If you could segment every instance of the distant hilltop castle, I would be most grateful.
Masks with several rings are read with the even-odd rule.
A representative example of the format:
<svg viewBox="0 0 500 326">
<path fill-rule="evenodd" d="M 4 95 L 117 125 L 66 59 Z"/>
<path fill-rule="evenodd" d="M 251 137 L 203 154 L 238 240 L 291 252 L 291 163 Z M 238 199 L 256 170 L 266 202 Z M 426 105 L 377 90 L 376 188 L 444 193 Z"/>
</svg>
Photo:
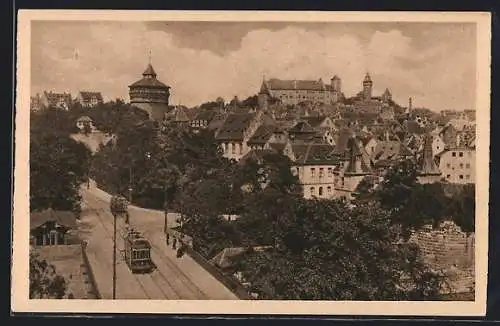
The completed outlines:
<svg viewBox="0 0 500 326">
<path fill-rule="evenodd" d="M 295 105 L 304 102 L 322 103 L 327 104 L 343 103 L 346 99 L 341 88 L 342 84 L 341 79 L 336 75 L 330 79 L 330 84 L 322 82 L 322 79 L 316 80 L 282 80 L 274 78 L 267 80 L 263 80 L 259 93 L 259 107 L 265 107 L 271 99 L 277 100 L 283 104 L 290 105 Z M 387 88 L 381 96 L 373 96 L 373 82 L 369 73 L 366 74 L 362 82 L 362 90 L 355 96 L 349 99 L 352 104 L 357 107 L 369 111 L 380 111 L 383 107 L 388 105 L 392 100 L 392 94 Z"/>
<path fill-rule="evenodd" d="M 168 110 L 170 91 L 170 87 L 166 85 L 157 79 L 157 75 L 151 64 L 149 63 L 146 69 L 142 74 L 143 78 L 130 85 L 129 88 L 130 103 L 135 106 L 147 112 L 151 119 L 160 121 L 164 119 L 165 114 Z"/>
<path fill-rule="evenodd" d="M 313 102 L 334 103 L 340 101 L 343 97 L 341 90 L 341 79 L 337 76 L 333 76 L 330 81 L 330 84 L 325 84 L 321 79 L 317 80 L 282 80 L 274 78 L 267 80 L 263 80 L 259 95 L 260 102 L 268 100 L 268 97 L 279 99 L 284 104 L 294 105 L 303 102 L 309 101 Z"/>
</svg>

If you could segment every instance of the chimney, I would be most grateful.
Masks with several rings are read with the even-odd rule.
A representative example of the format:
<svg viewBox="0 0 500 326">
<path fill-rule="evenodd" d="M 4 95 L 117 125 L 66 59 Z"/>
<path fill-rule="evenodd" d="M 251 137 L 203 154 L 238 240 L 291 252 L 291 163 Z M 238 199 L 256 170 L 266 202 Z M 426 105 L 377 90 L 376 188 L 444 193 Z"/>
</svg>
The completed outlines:
<svg viewBox="0 0 500 326">
<path fill-rule="evenodd" d="M 412 109 L 412 99 L 413 98 L 409 97 L 408 110 L 409 113 L 411 113 Z"/>
</svg>

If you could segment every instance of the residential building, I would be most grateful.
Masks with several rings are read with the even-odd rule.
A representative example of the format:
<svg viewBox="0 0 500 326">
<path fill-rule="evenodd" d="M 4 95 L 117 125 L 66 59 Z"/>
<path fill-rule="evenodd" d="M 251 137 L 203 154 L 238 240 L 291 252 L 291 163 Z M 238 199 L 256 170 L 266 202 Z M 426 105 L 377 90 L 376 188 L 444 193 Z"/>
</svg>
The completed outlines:
<svg viewBox="0 0 500 326">
<path fill-rule="evenodd" d="M 389 167 L 399 160 L 413 157 L 412 151 L 406 146 L 402 142 L 393 140 L 379 140 L 375 148 L 374 152 L 370 155 L 370 159 L 375 169 L 382 173 L 384 171 Z"/>
<path fill-rule="evenodd" d="M 49 92 L 44 91 L 44 92 L 41 97 L 41 107 L 43 108 L 47 108 L 52 107 L 61 109 L 68 110 L 71 105 L 72 101 L 71 94 L 69 93 L 55 93 L 51 91 Z"/>
<path fill-rule="evenodd" d="M 77 96 L 76 100 L 84 107 L 93 107 L 95 106 L 103 103 L 103 98 L 101 93 L 100 92 L 90 91 L 80 91 Z"/>
<path fill-rule="evenodd" d="M 93 120 L 89 117 L 87 116 L 83 116 L 79 118 L 78 118 L 76 122 L 76 125 L 79 130 L 84 133 L 87 132 L 91 133 L 96 131 L 97 129 L 94 124 Z"/>
<path fill-rule="evenodd" d="M 476 160 L 475 149 L 463 147 L 456 147 L 454 148 L 447 149 L 438 155 L 439 159 L 439 169 L 445 181 L 451 183 L 465 184 L 470 183 L 475 183 Z"/>
<path fill-rule="evenodd" d="M 310 144 L 298 144 L 292 145 L 292 157 L 294 164 L 292 170 L 298 177 L 301 185 L 303 186 L 304 198 L 335 198 L 335 178 L 334 171 L 339 163 L 339 158 L 336 154 L 332 145 L 324 144 L 308 143 Z"/>
<path fill-rule="evenodd" d="M 229 114 L 222 125 L 219 129 L 216 135 L 216 139 L 222 148 L 224 157 L 237 160 L 241 159 L 250 149 L 248 142 L 253 135 L 261 125 L 263 122 L 263 111 L 259 111 L 255 113 L 235 114 Z"/>
<path fill-rule="evenodd" d="M 42 107 L 42 99 L 39 93 L 38 92 L 35 96 L 31 96 L 30 99 L 30 110 L 33 111 L 39 111 Z"/>
<path fill-rule="evenodd" d="M 213 110 L 203 110 L 197 114 L 191 122 L 191 127 L 195 130 L 205 129 L 209 127 L 209 125 L 217 114 L 217 111 Z"/>
<path fill-rule="evenodd" d="M 142 73 L 143 78 L 130 85 L 129 88 L 130 103 L 135 106 L 147 112 L 152 120 L 162 121 L 165 117 L 165 115 L 168 111 L 168 107 L 171 88 L 157 79 L 157 75 L 151 64 L 148 64 L 147 69 Z"/>
</svg>

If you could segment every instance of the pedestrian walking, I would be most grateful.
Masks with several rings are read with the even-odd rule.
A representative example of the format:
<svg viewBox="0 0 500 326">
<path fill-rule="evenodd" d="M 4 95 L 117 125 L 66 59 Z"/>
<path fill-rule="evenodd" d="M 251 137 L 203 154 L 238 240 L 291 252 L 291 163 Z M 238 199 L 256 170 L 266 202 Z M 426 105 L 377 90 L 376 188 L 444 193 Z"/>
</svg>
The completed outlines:
<svg viewBox="0 0 500 326">
<path fill-rule="evenodd" d="M 168 232 L 166 234 L 166 243 L 167 247 L 169 244 L 169 240 L 170 236 Z"/>
<path fill-rule="evenodd" d="M 175 249 L 176 249 L 177 242 L 177 238 L 175 236 L 173 239 L 172 248 Z"/>
</svg>

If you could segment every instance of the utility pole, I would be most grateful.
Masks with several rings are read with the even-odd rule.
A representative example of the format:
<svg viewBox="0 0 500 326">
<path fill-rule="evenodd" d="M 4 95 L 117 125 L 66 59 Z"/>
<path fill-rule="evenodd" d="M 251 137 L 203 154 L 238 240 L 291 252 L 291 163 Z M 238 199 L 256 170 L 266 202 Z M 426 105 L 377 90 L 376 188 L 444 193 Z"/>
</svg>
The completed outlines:
<svg viewBox="0 0 500 326">
<path fill-rule="evenodd" d="M 114 219 L 113 230 L 113 287 L 112 298 L 113 300 L 116 299 L 116 219 L 116 214 L 113 214 Z"/>
</svg>

